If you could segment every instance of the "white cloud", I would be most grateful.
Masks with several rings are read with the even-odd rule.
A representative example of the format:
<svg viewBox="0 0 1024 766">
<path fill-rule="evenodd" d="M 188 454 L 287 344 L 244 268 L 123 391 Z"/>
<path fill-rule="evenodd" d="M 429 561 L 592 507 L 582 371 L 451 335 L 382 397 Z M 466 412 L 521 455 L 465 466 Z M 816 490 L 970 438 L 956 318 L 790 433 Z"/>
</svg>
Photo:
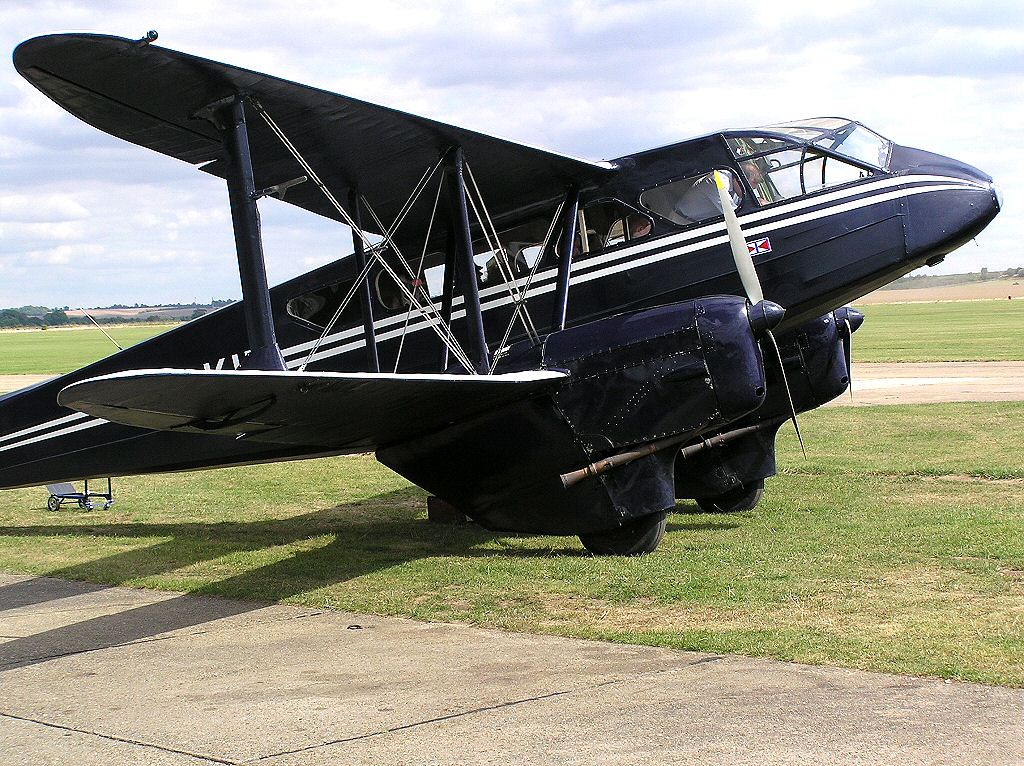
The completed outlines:
<svg viewBox="0 0 1024 766">
<path fill-rule="evenodd" d="M 44 250 L 35 250 L 24 253 L 24 258 L 28 263 L 52 265 L 80 264 L 89 257 L 103 254 L 105 249 L 102 245 L 94 244 L 82 244 L 78 245 L 61 245 Z"/>
<path fill-rule="evenodd" d="M 0 193 L 0 222 L 11 223 L 73 221 L 89 218 L 89 211 L 78 201 L 69 195 L 56 193 L 27 195 L 28 194 L 8 194 Z"/>
<path fill-rule="evenodd" d="M 394 0 L 363 3 L 251 1 L 245 5 L 245 25 L 209 23 L 237 15 L 238 5 L 222 0 L 202 4 L 181 0 L 155 4 L 121 0 L 103 3 L 102 12 L 83 0 L 46 3 L 10 0 L 0 5 L 0 46 L 9 52 L 20 40 L 51 31 L 74 29 L 138 37 L 153 26 L 161 32 L 160 44 L 576 156 L 612 158 L 724 127 L 750 126 L 817 114 L 839 114 L 860 119 L 894 140 L 951 155 L 990 171 L 1003 186 L 1007 208 L 973 246 L 955 254 L 939 268 L 950 271 L 1024 264 L 1014 242 L 1024 219 L 1018 200 L 1024 196 L 1024 102 L 1018 93 L 1024 60 L 1024 5 L 998 1 L 979 7 L 951 0 L 928 2 L 763 3 L 741 0 L 727 6 L 678 2 L 441 2 L 427 6 Z M 0 301 L 65 304 L 68 283 L 87 289 L 97 303 L 174 300 L 239 294 L 230 220 L 223 183 L 186 165 L 111 138 L 68 115 L 24 81 L 8 62 L 0 72 Z M 267 265 L 274 282 L 342 256 L 351 249 L 348 230 L 280 203 L 262 203 Z"/>
</svg>

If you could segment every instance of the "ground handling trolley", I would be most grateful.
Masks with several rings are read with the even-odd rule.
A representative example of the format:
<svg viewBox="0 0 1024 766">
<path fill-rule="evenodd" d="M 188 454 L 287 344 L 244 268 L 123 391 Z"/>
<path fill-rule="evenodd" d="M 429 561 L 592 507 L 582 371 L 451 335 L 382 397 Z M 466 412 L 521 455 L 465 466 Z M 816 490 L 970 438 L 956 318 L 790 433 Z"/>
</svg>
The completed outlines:
<svg viewBox="0 0 1024 766">
<path fill-rule="evenodd" d="M 84 479 L 84 492 L 78 493 L 72 483 L 58 483 L 46 485 L 50 495 L 47 502 L 47 508 L 51 511 L 57 511 L 65 502 L 76 502 L 80 508 L 90 510 L 94 508 L 93 498 L 103 499 L 103 510 L 109 509 L 115 503 L 112 496 L 111 479 L 107 478 L 107 493 L 89 491 L 89 479 Z"/>
</svg>

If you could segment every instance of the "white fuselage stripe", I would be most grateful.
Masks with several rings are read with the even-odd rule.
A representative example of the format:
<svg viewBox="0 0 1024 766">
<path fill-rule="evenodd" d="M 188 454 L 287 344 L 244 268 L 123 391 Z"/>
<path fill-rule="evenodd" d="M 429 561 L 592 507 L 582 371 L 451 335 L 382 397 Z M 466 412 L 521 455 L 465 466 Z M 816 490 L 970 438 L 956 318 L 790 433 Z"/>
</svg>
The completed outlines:
<svg viewBox="0 0 1024 766">
<path fill-rule="evenodd" d="M 0 444 L 10 441 L 19 437 L 50 428 L 56 427 L 59 425 L 88 417 L 85 413 L 76 413 L 70 415 L 29 427 L 0 437 Z"/>
<path fill-rule="evenodd" d="M 746 236 L 756 236 L 906 196 L 964 188 L 985 189 L 980 184 L 958 178 L 932 175 L 886 177 L 877 181 L 809 198 L 801 198 L 789 204 L 745 214 L 740 219 Z M 572 266 L 571 285 L 581 284 L 632 268 L 643 267 L 657 262 L 721 245 L 728 241 L 723 221 L 577 261 Z M 47 433 L 40 432 L 87 418 L 85 413 L 76 413 L 0 436 L 0 452 L 109 423 L 102 419 L 94 419 Z M 355 326 L 327 336 L 325 344 L 310 361 L 316 361 L 339 355 L 365 346 L 362 326 Z M 378 341 L 387 341 L 401 336 L 404 331 L 405 314 L 401 314 L 374 322 Z M 481 290 L 482 310 L 487 311 L 514 303 L 505 284 Z M 556 269 L 548 269 L 535 275 L 530 290 L 531 296 L 553 292 Z M 305 342 L 283 349 L 284 357 L 294 357 L 286 363 L 293 369 L 301 365 L 315 342 Z M 407 332 L 417 332 L 437 324 L 437 319 L 421 319 L 409 324 Z M 792 213 L 829 204 L 849 197 L 858 197 L 840 205 L 820 208 L 798 215 Z M 464 318 L 465 310 L 453 311 L 452 320 Z M 525 276 L 513 283 L 521 290 L 527 282 Z M 757 227 L 749 225 L 767 219 L 774 219 Z M 903 187 L 909 187 L 878 193 L 896 186 Z M 463 302 L 458 296 L 453 304 L 459 305 Z M 12 441 L 31 434 L 38 434 L 29 438 Z M 486 299 L 499 294 L 494 300 Z"/>
<path fill-rule="evenodd" d="M 885 177 L 873 182 L 809 198 L 800 198 L 785 205 L 749 213 L 740 217 L 741 226 L 770 218 L 775 218 L 811 207 L 816 207 L 850 197 L 873 193 L 896 186 L 920 183 L 933 183 L 954 184 L 958 187 L 984 188 L 969 181 L 952 177 L 931 175 Z M 676 244 L 704 238 L 716 232 L 725 232 L 724 222 L 719 222 L 629 247 L 618 249 L 602 255 L 578 260 L 572 264 L 571 273 L 577 275 L 611 262 L 630 259 L 637 255 Z M 480 295 L 483 310 L 512 303 L 505 284 L 482 289 Z M 531 284 L 531 294 L 541 294 L 552 291 L 539 289 L 546 281 L 555 280 L 557 269 L 549 269 L 536 273 Z M 362 326 L 355 326 L 326 336 L 321 344 L 329 345 L 363 334 Z M 382 332 L 391 326 L 405 323 L 405 314 L 400 314 L 374 322 L 375 331 Z M 312 349 L 317 341 L 307 341 L 282 350 L 284 357 L 296 356 Z M 520 290 L 525 288 L 528 277 L 522 277 L 510 283 Z M 413 326 L 425 329 L 437 321 L 418 320 Z M 817 212 L 816 217 L 842 211 L 826 209 Z M 855 202 L 867 204 L 875 204 L 870 196 Z M 456 296 L 452 305 L 457 307 L 462 304 L 462 296 Z M 782 219 L 775 228 L 781 228 L 790 222 Z M 501 294 L 497 301 L 487 301 L 489 297 Z M 323 349 L 315 358 L 324 358 Z M 440 304 L 434 303 L 436 310 L 440 311 Z M 762 231 L 774 229 L 757 229 Z"/>
<path fill-rule="evenodd" d="M 744 230 L 746 236 L 762 235 L 811 221 L 900 198 L 925 193 L 959 189 L 964 187 L 982 189 L 979 185 L 962 179 L 940 176 L 907 176 L 882 179 L 874 184 L 855 187 L 773 209 L 746 214 L 740 218 L 742 225 L 770 218 L 780 219 Z M 580 284 L 617 273 L 626 269 L 646 266 L 660 261 L 724 244 L 728 241 L 724 221 L 690 231 L 662 238 L 630 248 L 624 248 L 604 255 L 574 262 L 570 285 Z M 364 347 L 363 328 L 357 326 L 328 336 L 320 350 L 309 361 L 317 361 Z M 785 211 L 793 212 L 845 198 L 904 185 L 923 182 L 927 184 L 859 197 L 841 205 L 831 206 L 794 216 L 778 218 Z M 402 327 L 387 332 L 387 327 L 404 322 L 404 314 L 375 322 L 376 338 L 379 343 L 401 336 L 406 330 Z M 541 295 L 555 290 L 555 283 L 542 284 L 556 275 L 553 269 L 536 275 L 530 291 L 530 295 Z M 510 305 L 514 301 L 501 286 L 481 291 L 481 299 L 487 293 L 506 292 L 505 297 L 481 303 L 483 311 Z M 422 319 L 408 324 L 407 332 L 416 332 L 437 324 L 437 319 Z M 284 349 L 283 354 L 289 358 L 307 351 L 315 344 L 308 342 Z M 289 367 L 296 368 L 306 360 L 304 356 L 287 361 Z M 464 318 L 465 311 L 454 311 L 452 320 Z M 672 248 L 672 244 L 690 242 L 693 244 Z M 340 345 L 331 345 L 350 338 L 351 342 Z M 523 288 L 526 281 L 524 277 L 516 282 Z M 636 258 L 646 253 L 653 253 L 645 257 Z M 717 238 L 708 236 L 719 232 Z M 599 269 L 602 264 L 611 264 Z"/>
<path fill-rule="evenodd" d="M 108 423 L 109 421 L 101 419 L 92 419 L 88 421 L 49 433 L 44 434 L 15 443 L 0 447 L 0 452 L 29 445 L 72 433 Z"/>
</svg>

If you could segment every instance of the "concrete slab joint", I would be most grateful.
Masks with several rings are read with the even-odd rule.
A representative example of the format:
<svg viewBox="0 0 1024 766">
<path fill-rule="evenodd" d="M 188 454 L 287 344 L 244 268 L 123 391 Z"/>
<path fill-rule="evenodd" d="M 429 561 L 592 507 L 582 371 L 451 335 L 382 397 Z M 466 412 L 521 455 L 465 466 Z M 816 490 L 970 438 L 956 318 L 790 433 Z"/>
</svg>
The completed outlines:
<svg viewBox="0 0 1024 766">
<path fill-rule="evenodd" d="M 0 575 L 0 764 L 293 764 L 680 763 L 1024 763 L 1024 691 L 663 649 L 491 631 L 472 627 L 90 585 L 53 579 Z"/>
</svg>

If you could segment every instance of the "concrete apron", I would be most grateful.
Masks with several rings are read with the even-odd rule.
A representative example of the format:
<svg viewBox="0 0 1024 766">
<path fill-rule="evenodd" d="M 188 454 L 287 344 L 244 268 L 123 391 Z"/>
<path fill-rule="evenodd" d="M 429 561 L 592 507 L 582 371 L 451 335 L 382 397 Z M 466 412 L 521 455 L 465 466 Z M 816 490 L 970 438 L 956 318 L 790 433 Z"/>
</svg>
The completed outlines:
<svg viewBox="0 0 1024 766">
<path fill-rule="evenodd" d="M 268 764 L 484 764 L 813 763 L 1019 763 L 1024 761 L 1024 690 L 553 637 L 277 605 L 268 605 L 0 574 L 0 764 L 155 764 L 249 763 Z"/>
</svg>

